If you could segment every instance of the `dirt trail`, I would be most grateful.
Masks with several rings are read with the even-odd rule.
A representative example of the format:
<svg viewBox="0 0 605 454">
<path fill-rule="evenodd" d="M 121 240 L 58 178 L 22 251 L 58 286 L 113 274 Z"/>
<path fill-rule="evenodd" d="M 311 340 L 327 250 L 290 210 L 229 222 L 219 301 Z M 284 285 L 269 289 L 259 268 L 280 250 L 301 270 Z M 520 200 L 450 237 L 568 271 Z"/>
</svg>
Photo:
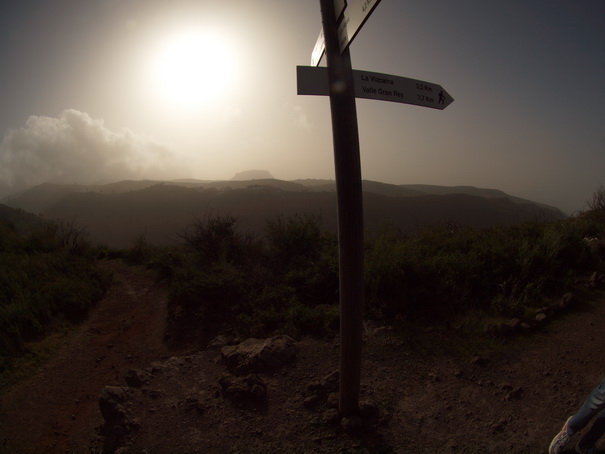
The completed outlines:
<svg viewBox="0 0 605 454">
<path fill-rule="evenodd" d="M 164 362 L 170 366 L 155 366 L 152 379 L 128 406 L 139 427 L 129 438 L 129 452 L 183 452 L 403 453 L 545 453 L 551 439 L 567 416 L 577 409 L 589 391 L 604 377 L 605 297 L 601 291 L 588 303 L 576 303 L 571 309 L 529 334 L 495 341 L 484 341 L 469 350 L 456 348 L 463 338 L 457 329 L 438 328 L 399 335 L 387 329 L 369 330 L 365 335 L 361 398 L 375 402 L 382 413 L 379 425 L 369 432 L 353 436 L 326 423 L 327 404 L 310 410 L 303 405 L 308 395 L 308 385 L 338 368 L 338 341 L 301 339 L 296 363 L 262 376 L 268 385 L 268 406 L 262 411 L 246 411 L 232 406 L 221 397 L 217 379 L 225 372 L 215 349 Z M 114 282 L 105 298 L 80 328 L 65 340 L 65 346 L 38 374 L 6 391 L 0 398 L 0 453 L 86 453 L 99 446 L 96 430 L 102 422 L 97 400 L 102 387 L 109 385 L 125 386 L 124 376 L 131 368 L 144 368 L 180 353 L 168 351 L 162 342 L 167 294 L 141 271 L 114 261 L 100 264 L 114 271 Z M 437 345 L 438 353 L 426 348 Z"/>
<path fill-rule="evenodd" d="M 162 341 L 165 318 L 166 295 L 165 290 L 158 286 L 145 274 L 118 261 L 106 261 L 99 265 L 114 272 L 114 280 L 108 292 L 102 301 L 91 313 L 89 319 L 65 339 L 65 345 L 56 357 L 47 363 L 39 373 L 14 387 L 0 397 L 0 451 L 5 452 L 88 452 L 91 439 L 95 434 L 95 429 L 102 421 L 97 402 L 100 390 L 106 385 L 123 384 L 123 376 L 130 368 L 147 366 L 151 362 L 167 356 L 167 350 Z"/>
</svg>

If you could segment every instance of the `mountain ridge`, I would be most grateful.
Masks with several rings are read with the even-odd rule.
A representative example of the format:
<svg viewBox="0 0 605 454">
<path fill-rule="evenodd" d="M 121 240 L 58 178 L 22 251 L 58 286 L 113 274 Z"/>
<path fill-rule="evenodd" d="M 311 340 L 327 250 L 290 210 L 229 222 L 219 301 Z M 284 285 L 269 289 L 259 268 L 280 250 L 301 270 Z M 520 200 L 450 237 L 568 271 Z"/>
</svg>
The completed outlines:
<svg viewBox="0 0 605 454">
<path fill-rule="evenodd" d="M 335 232 L 337 203 L 334 180 L 302 180 L 252 179 L 254 180 L 184 181 L 128 180 L 100 185 L 58 185 L 46 183 L 14 195 L 0 202 L 51 219 L 75 220 L 88 229 L 93 240 L 117 247 L 126 247 L 138 236 L 145 234 L 148 241 L 163 244 L 172 243 L 183 230 L 197 218 L 211 214 L 233 216 L 240 220 L 240 227 L 255 234 L 262 234 L 267 219 L 279 215 L 321 215 L 324 230 Z M 364 221 L 367 232 L 376 232 L 388 225 L 404 231 L 412 231 L 427 225 L 449 222 L 476 228 L 546 219 L 561 219 L 566 217 L 559 209 L 509 195 L 499 190 L 470 187 L 443 187 L 426 185 L 396 185 L 364 180 Z"/>
</svg>

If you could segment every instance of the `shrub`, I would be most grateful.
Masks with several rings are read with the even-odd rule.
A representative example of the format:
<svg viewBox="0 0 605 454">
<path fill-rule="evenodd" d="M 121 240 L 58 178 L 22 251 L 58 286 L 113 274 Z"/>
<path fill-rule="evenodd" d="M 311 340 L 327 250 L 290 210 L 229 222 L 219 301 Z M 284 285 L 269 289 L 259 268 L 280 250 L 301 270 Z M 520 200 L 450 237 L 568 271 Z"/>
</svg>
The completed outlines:
<svg viewBox="0 0 605 454">
<path fill-rule="evenodd" d="M 110 277 L 96 268 L 93 259 L 88 256 L 89 247 L 83 230 L 72 223 L 50 222 L 44 224 L 25 236 L 8 227 L 10 234 L 2 237 L 2 259 L 0 263 L 0 343 L 0 356 L 5 365 L 10 363 L 10 358 L 23 352 L 25 342 L 46 334 L 54 320 L 61 319 L 73 322 L 80 320 L 101 297 L 109 284 Z M 6 231 L 6 227 L 0 229 Z"/>
<path fill-rule="evenodd" d="M 176 344 L 193 342 L 199 344 L 206 342 L 216 335 L 224 324 L 234 320 L 239 308 L 246 297 L 246 290 L 244 274 L 236 267 L 231 264 L 220 262 L 216 262 L 204 269 L 193 267 L 188 267 L 180 270 L 178 276 L 172 281 L 168 304 L 168 322 L 166 337 L 169 341 Z"/>
<path fill-rule="evenodd" d="M 268 246 L 268 250 L 275 269 L 290 269 L 303 266 L 318 259 L 321 255 L 322 243 L 321 216 L 301 216 L 297 214 L 289 217 L 280 215 L 268 220 L 265 229 L 265 236 Z"/>
<path fill-rule="evenodd" d="M 209 331 L 215 332 L 224 325 L 236 326 L 241 332 L 262 331 L 268 333 L 296 327 L 288 313 L 293 306 L 306 305 L 310 313 L 318 303 L 337 300 L 338 281 L 335 237 L 321 233 L 319 217 L 278 217 L 268 221 L 264 241 L 256 241 L 249 235 L 242 234 L 236 230 L 237 219 L 221 216 L 195 219 L 195 223 L 179 236 L 183 241 L 181 258 L 175 263 L 169 301 L 170 327 L 166 336 L 177 341 L 205 342 Z"/>
<path fill-rule="evenodd" d="M 243 263 L 246 259 L 246 254 L 252 246 L 253 241 L 251 235 L 243 235 L 238 232 L 236 226 L 238 220 L 230 216 L 225 216 L 206 214 L 204 217 L 195 219 L 193 223 L 183 232 L 179 236 L 191 252 L 195 254 L 201 263 L 227 262 L 236 263 Z"/>
<path fill-rule="evenodd" d="M 598 235 L 602 235 L 605 228 L 605 186 L 599 186 L 594 192 L 591 199 L 586 202 L 587 210 L 580 214 L 580 218 L 583 219 L 588 226 L 592 227 L 593 231 L 589 235 L 593 237 Z M 599 230 L 596 233 L 595 230 Z"/>
<path fill-rule="evenodd" d="M 453 230 L 444 226 L 427 228 L 410 237 L 402 237 L 388 231 L 369 242 L 366 252 L 366 289 L 367 311 L 369 315 L 388 318 L 402 315 L 409 318 L 445 318 L 471 310 L 481 310 L 507 316 L 517 316 L 543 304 L 545 299 L 555 297 L 573 286 L 578 277 L 597 266 L 596 255 L 592 254 L 583 239 L 587 224 L 568 220 L 563 222 L 534 223 L 512 226 L 501 226 L 480 230 L 460 228 Z"/>
<path fill-rule="evenodd" d="M 522 316 L 572 288 L 580 277 L 602 267 L 605 254 L 599 254 L 592 237 L 602 237 L 605 226 L 593 216 L 585 214 L 563 221 L 537 222 L 480 229 L 465 228 L 451 223 L 423 228 L 412 234 L 404 234 L 387 228 L 365 243 L 365 316 L 390 323 L 398 318 L 414 320 L 444 320 L 466 313 L 484 313 L 491 317 Z M 187 321 L 191 330 L 204 330 L 209 322 L 215 330 L 222 326 L 233 326 L 241 333 L 284 331 L 299 333 L 321 333 L 338 319 L 338 250 L 336 237 L 322 231 L 319 216 L 279 216 L 268 220 L 263 241 L 255 241 L 235 230 L 237 219 L 226 217 L 200 219 L 182 235 L 184 242 L 183 259 L 175 269 L 174 290 L 171 300 L 173 315 Z"/>
<path fill-rule="evenodd" d="M 311 305 L 337 300 L 338 282 L 338 258 L 337 241 L 335 236 L 322 232 L 320 216 L 303 216 L 295 215 L 290 217 L 278 216 L 267 221 L 265 232 L 266 249 L 264 262 L 269 271 L 269 282 L 283 283 L 295 289 L 299 300 Z"/>
<path fill-rule="evenodd" d="M 287 314 L 287 322 L 286 326 L 289 327 L 294 334 L 311 334 L 320 335 L 333 332 L 338 328 L 339 316 L 339 308 L 337 304 L 327 305 L 319 305 L 314 307 L 310 307 L 299 303 L 296 303 L 288 307 Z"/>
<path fill-rule="evenodd" d="M 589 211 L 593 212 L 597 212 L 604 213 L 605 211 L 605 186 L 601 185 L 594 191 L 591 199 L 586 202 Z"/>
<path fill-rule="evenodd" d="M 127 263 L 140 265 L 151 259 L 156 249 L 147 241 L 146 236 L 146 232 L 143 232 L 135 237 L 132 241 L 132 246 L 125 251 L 124 258 Z"/>
<path fill-rule="evenodd" d="M 84 255 L 89 252 L 90 244 L 88 237 L 88 232 L 85 228 L 78 225 L 74 218 L 70 221 L 58 220 L 43 222 L 30 233 L 25 243 L 26 247 L 31 250 L 43 252 L 49 252 L 62 249 L 76 255 Z"/>
<path fill-rule="evenodd" d="M 373 317 L 388 317 L 393 315 L 393 309 L 399 305 L 405 290 L 405 273 L 411 271 L 410 267 L 404 267 L 406 255 L 404 251 L 406 238 L 398 236 L 394 230 L 386 229 L 365 247 L 365 264 L 366 312 Z"/>
</svg>

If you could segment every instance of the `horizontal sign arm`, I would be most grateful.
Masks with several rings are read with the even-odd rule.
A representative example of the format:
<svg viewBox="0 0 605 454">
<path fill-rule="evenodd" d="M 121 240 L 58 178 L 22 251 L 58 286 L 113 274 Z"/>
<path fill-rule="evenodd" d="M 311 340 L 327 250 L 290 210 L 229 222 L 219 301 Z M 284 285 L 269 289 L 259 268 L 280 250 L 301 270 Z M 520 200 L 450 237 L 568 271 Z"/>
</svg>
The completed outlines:
<svg viewBox="0 0 605 454">
<path fill-rule="evenodd" d="M 438 84 L 403 77 L 358 70 L 353 70 L 355 96 L 359 98 L 372 99 L 410 104 L 442 110 L 453 102 L 453 98 Z M 297 66 L 297 91 L 299 95 L 330 95 L 327 67 Z"/>
</svg>

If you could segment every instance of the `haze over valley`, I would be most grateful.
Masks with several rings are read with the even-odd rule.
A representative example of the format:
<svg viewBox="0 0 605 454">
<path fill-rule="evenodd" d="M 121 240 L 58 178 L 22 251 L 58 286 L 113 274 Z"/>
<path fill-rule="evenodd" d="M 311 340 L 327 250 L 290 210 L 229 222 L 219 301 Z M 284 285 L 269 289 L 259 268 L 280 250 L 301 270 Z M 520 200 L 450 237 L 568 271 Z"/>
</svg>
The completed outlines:
<svg viewBox="0 0 605 454">
<path fill-rule="evenodd" d="M 238 228 L 245 233 L 261 235 L 267 221 L 278 216 L 320 216 L 324 230 L 335 232 L 337 203 L 334 181 L 313 179 L 287 181 L 274 179 L 268 171 L 247 171 L 236 174 L 232 180 L 214 181 L 179 180 L 173 181 L 145 180 L 128 180 L 99 185 L 64 185 L 45 183 L 3 199 L 2 203 L 46 218 L 73 221 L 87 229 L 93 240 L 114 247 L 128 247 L 135 239 L 143 237 L 149 242 L 166 245 L 178 241 L 178 236 L 193 222 L 206 216 L 231 216 L 238 219 Z M 512 224 L 527 221 L 560 219 L 566 217 L 559 209 L 509 195 L 499 190 L 468 187 L 453 187 L 422 185 L 395 185 L 365 180 L 363 184 L 365 225 L 368 236 L 377 233 L 388 227 L 411 233 L 424 226 L 448 224 L 461 227 L 485 227 L 501 224 Z M 251 177 L 270 177 L 258 179 L 244 179 Z"/>
</svg>

